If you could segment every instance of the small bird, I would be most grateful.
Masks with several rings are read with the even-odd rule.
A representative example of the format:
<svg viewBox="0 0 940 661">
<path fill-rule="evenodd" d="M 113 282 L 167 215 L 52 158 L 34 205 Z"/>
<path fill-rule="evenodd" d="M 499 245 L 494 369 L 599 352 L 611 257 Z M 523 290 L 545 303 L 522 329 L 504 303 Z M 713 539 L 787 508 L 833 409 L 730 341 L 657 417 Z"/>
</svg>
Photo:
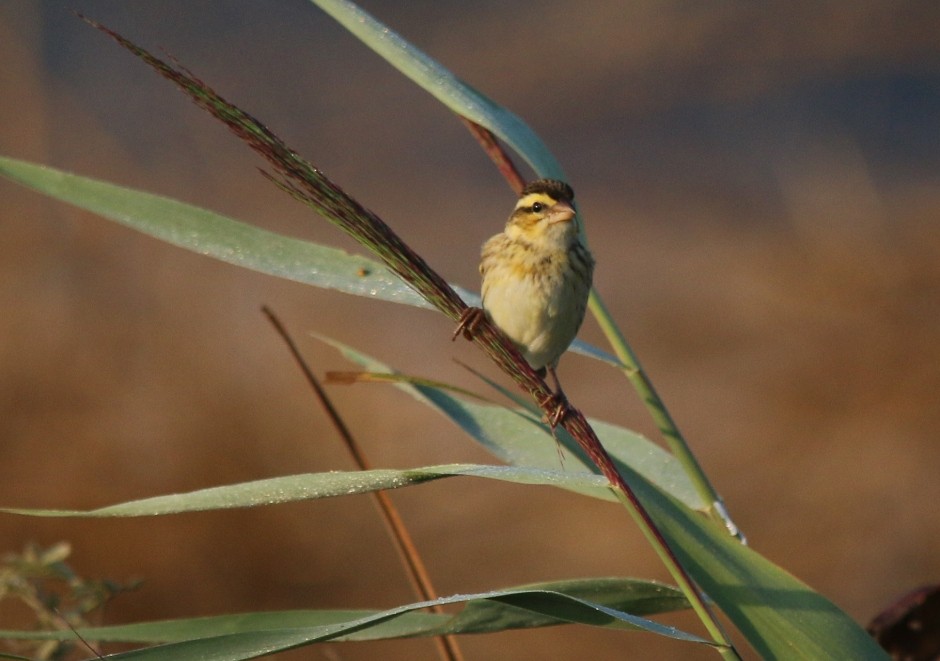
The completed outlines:
<svg viewBox="0 0 940 661">
<path fill-rule="evenodd" d="M 554 428 L 564 417 L 569 407 L 555 371 L 560 358 L 574 339 L 583 321 L 591 287 L 595 260 L 580 238 L 573 201 L 574 193 L 569 185 L 558 180 L 540 179 L 529 184 L 524 188 L 503 232 L 492 237 L 483 245 L 481 265 L 483 313 L 514 342 L 530 365 L 543 377 L 547 369 L 554 382 L 556 409 L 548 421 Z M 480 310 L 472 308 L 462 318 L 454 337 L 461 332 L 472 336 L 474 317 L 479 318 Z"/>
</svg>

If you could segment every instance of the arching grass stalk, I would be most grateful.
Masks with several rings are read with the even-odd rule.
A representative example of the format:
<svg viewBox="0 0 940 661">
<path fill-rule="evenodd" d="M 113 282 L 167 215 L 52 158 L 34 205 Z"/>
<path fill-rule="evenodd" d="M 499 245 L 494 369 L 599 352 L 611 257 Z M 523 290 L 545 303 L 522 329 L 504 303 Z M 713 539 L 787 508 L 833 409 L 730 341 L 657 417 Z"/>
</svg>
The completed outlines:
<svg viewBox="0 0 940 661">
<path fill-rule="evenodd" d="M 670 450 L 680 463 L 705 503 L 709 504 L 707 514 L 726 527 L 730 533 L 746 544 L 746 539 L 743 533 L 732 520 L 720 496 L 707 477 L 678 427 L 639 361 L 636 355 L 615 323 L 596 289 L 592 289 L 589 300 L 589 308 L 603 331 L 615 353 L 624 366 L 622 370 L 635 389 L 648 410 Z"/>
<path fill-rule="evenodd" d="M 386 491 L 374 491 L 371 496 L 405 571 L 405 575 L 418 597 L 424 602 L 435 602 L 440 597 L 434 587 L 425 564 L 403 519 Z M 300 352 L 295 342 L 277 315 L 266 305 L 261 309 L 284 342 L 354 463 L 361 472 L 372 468 L 363 448 L 356 439 Z M 455 635 L 441 635 L 434 638 L 439 656 L 446 661 L 465 661 Z M 428 609 L 432 613 L 445 614 L 445 610 L 440 604 L 435 604 Z"/>
<path fill-rule="evenodd" d="M 301 157 L 255 118 L 229 103 L 185 70 L 173 67 L 114 32 L 86 18 L 90 24 L 107 34 L 162 75 L 173 82 L 197 104 L 221 121 L 237 136 L 268 161 L 275 171 L 262 173 L 282 189 L 309 206 L 374 253 L 394 272 L 418 292 L 426 300 L 456 323 L 468 307 L 450 286 L 382 220 L 344 192 L 321 172 Z M 689 601 L 723 656 L 729 659 L 740 658 L 706 602 L 705 598 L 680 562 L 642 503 L 621 475 L 582 413 L 573 407 L 560 423 L 585 451 L 608 481 Z M 524 359 L 510 340 L 483 318 L 474 332 L 473 341 L 509 376 L 537 402 L 543 402 L 543 411 L 548 417 L 552 412 L 552 390 Z"/>
</svg>

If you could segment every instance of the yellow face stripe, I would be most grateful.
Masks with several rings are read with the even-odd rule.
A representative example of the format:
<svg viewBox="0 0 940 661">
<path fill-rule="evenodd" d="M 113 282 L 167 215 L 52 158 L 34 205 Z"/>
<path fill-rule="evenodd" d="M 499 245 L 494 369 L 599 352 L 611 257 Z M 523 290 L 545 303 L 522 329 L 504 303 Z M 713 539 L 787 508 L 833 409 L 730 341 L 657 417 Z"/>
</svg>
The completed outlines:
<svg viewBox="0 0 940 661">
<path fill-rule="evenodd" d="M 531 208 L 534 204 L 538 202 L 545 206 L 545 210 L 556 204 L 557 200 L 544 193 L 531 193 L 519 199 L 515 207 L 516 210 L 527 208 Z"/>
</svg>

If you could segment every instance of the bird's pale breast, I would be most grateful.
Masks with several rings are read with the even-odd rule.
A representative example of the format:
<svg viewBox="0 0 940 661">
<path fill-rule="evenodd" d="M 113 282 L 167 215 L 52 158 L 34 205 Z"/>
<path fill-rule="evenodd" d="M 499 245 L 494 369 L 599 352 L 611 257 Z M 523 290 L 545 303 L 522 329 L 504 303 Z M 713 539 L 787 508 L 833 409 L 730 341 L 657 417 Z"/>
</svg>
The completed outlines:
<svg viewBox="0 0 940 661">
<path fill-rule="evenodd" d="M 486 266 L 483 279 L 483 306 L 490 319 L 519 346 L 528 362 L 536 369 L 549 365 L 554 365 L 573 340 L 583 320 L 587 296 L 590 288 L 593 261 L 580 245 L 576 247 L 584 252 L 573 256 L 573 249 L 548 252 L 523 249 L 503 235 L 498 235 L 485 244 L 484 253 L 498 254 L 500 258 L 484 260 Z M 505 259 L 506 254 L 513 254 L 513 259 Z"/>
</svg>

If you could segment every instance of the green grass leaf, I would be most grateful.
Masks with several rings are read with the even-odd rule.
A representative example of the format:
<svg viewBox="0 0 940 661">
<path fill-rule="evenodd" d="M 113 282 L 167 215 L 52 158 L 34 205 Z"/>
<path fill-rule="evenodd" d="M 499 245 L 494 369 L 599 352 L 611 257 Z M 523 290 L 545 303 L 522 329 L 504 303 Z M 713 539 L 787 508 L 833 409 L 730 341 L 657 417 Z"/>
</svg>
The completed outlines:
<svg viewBox="0 0 940 661">
<path fill-rule="evenodd" d="M 349 294 L 428 309 L 433 306 L 378 261 L 331 247 L 274 233 L 199 207 L 161 196 L 69 173 L 49 167 L 0 156 L 0 175 L 43 194 L 94 213 L 152 237 L 191 251 L 265 274 Z M 612 354 L 577 340 L 571 350 L 615 366 L 620 364 Z M 453 287 L 469 305 L 479 305 L 479 295 L 458 286 Z"/>
<path fill-rule="evenodd" d="M 625 476 L 692 577 L 744 635 L 750 644 L 765 659 L 843 660 L 887 660 L 887 655 L 863 629 L 833 603 L 787 572 L 727 534 L 725 530 L 657 488 L 638 473 L 626 466 Z"/>
<path fill-rule="evenodd" d="M 638 473 L 625 466 L 627 478 L 690 573 L 764 658 L 846 659 L 858 660 L 887 658 L 867 633 L 832 603 L 748 547 L 743 546 L 716 525 L 657 488 Z M 494 466 L 452 465 L 403 470 L 382 470 L 290 476 L 127 502 L 87 511 L 4 508 L 3 512 L 42 517 L 132 517 L 275 504 L 409 486 L 447 477 L 463 476 L 559 487 L 610 498 L 606 479 L 592 474 Z M 294 646 L 310 642 L 310 631 L 287 635 L 267 633 L 218 640 L 221 649 L 260 649 L 265 644 Z M 341 635 L 337 629 L 318 633 L 319 639 Z M 379 620 L 395 618 L 402 610 L 387 611 Z M 371 618 L 357 624 L 370 625 L 378 620 Z M 199 646 L 182 650 L 188 653 L 204 649 Z M 210 656 L 205 658 L 250 658 Z"/>
<path fill-rule="evenodd" d="M 643 631 L 686 642 L 710 644 L 702 638 L 621 610 L 626 605 L 648 614 L 687 607 L 684 597 L 674 588 L 655 583 L 620 579 L 588 579 L 534 585 L 467 595 L 458 595 L 398 607 L 383 611 L 298 611 L 282 613 L 260 613 L 138 624 L 119 627 L 86 628 L 78 631 L 85 639 L 119 641 L 179 641 L 108 656 L 109 659 L 160 661 L 197 658 L 206 661 L 239 661 L 324 641 L 368 640 L 464 633 L 477 633 L 574 623 L 616 629 Z M 71 632 L 50 632 L 39 635 L 33 632 L 4 631 L 0 636 L 12 638 L 71 638 Z M 430 606 L 464 604 L 463 610 L 454 616 L 417 612 Z"/>
<path fill-rule="evenodd" d="M 437 387 L 412 379 L 394 381 L 395 386 L 441 413 L 497 457 L 513 466 L 546 470 L 568 474 L 596 474 L 597 470 L 575 441 L 560 426 L 556 431 L 564 452 L 563 464 L 559 456 L 558 447 L 547 426 L 541 422 L 540 415 L 525 409 L 511 409 L 501 406 L 476 402 L 456 396 L 451 389 Z M 591 419 L 591 424 L 604 446 L 619 465 L 629 465 L 659 487 L 668 492 L 692 508 L 699 508 L 704 506 L 684 471 L 673 456 L 641 435 L 619 426 Z M 347 359 L 372 372 L 397 374 L 396 370 L 376 359 L 335 340 L 315 334 L 317 338 L 339 350 Z M 581 483 L 561 481 L 556 485 L 596 497 L 612 498 L 610 492 L 580 491 Z"/>
<path fill-rule="evenodd" d="M 92 518 L 152 516 L 193 512 L 263 506 L 358 494 L 417 485 L 446 477 L 467 476 L 481 477 L 520 484 L 558 486 L 613 501 L 607 482 L 602 477 L 587 473 L 570 473 L 540 469 L 470 464 L 450 464 L 407 469 L 377 469 L 365 471 L 336 471 L 293 475 L 209 488 L 178 494 L 171 494 L 135 500 L 89 510 L 43 509 L 4 507 L 0 512 L 39 517 L 71 517 Z"/>
<path fill-rule="evenodd" d="M 526 160 L 539 176 L 567 180 L 562 167 L 536 133 L 516 115 L 457 78 L 454 74 L 353 3 L 346 0 L 310 0 L 316 5 L 410 79 L 456 113 L 486 128 L 509 145 Z"/>
<path fill-rule="evenodd" d="M 450 597 L 440 603 L 460 604 L 464 607 L 454 615 L 420 612 L 421 605 L 412 605 L 392 619 L 385 619 L 386 611 L 350 610 L 306 610 L 250 613 L 148 622 L 115 626 L 82 628 L 77 631 L 86 639 L 104 642 L 163 643 L 240 634 L 305 629 L 309 634 L 318 628 L 332 640 L 359 641 L 420 636 L 428 637 L 449 634 L 490 633 L 499 631 L 577 623 L 614 628 L 640 629 L 675 637 L 676 630 L 650 622 L 644 617 L 689 608 L 685 597 L 676 588 L 652 581 L 613 577 L 599 577 L 532 584 L 471 595 Z M 0 638 L 69 640 L 74 637 L 70 630 L 50 631 L 0 631 Z M 334 637 L 338 626 L 353 627 L 364 621 L 372 621 L 371 625 Z"/>
<path fill-rule="evenodd" d="M 352 294 L 428 308 L 429 304 L 383 265 L 373 260 L 337 249 L 273 233 L 204 209 L 164 197 L 68 173 L 44 166 L 0 156 L 0 175 L 46 195 L 86 210 L 168 243 L 239 266 L 290 280 Z"/>
</svg>

